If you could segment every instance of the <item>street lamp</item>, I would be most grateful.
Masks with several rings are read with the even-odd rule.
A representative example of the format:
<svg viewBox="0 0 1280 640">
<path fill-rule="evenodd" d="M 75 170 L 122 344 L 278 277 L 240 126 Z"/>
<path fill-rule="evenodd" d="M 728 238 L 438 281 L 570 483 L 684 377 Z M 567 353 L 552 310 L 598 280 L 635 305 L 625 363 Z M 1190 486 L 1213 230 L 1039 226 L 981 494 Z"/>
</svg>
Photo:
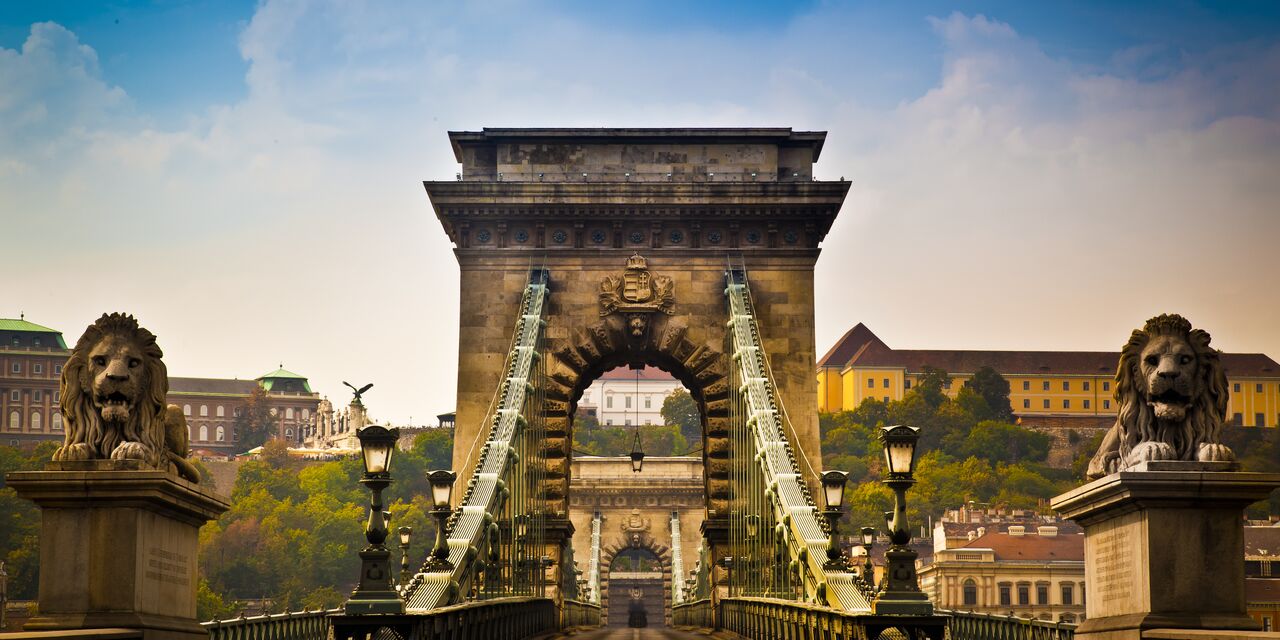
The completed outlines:
<svg viewBox="0 0 1280 640">
<path fill-rule="evenodd" d="M 366 614 L 404 613 L 404 604 L 392 586 L 392 573 L 389 567 L 390 551 L 383 545 L 389 533 L 382 503 L 382 491 L 391 484 L 390 465 L 399 430 L 370 425 L 358 431 L 356 435 L 360 443 L 364 472 L 360 482 L 371 490 L 370 510 L 365 532 L 368 545 L 358 553 L 361 560 L 361 576 L 357 587 L 345 605 L 347 615 Z"/>
<path fill-rule="evenodd" d="M 919 432 L 918 428 L 899 425 L 883 428 L 880 437 L 884 450 L 886 473 L 882 481 L 895 492 L 895 511 L 885 513 L 891 545 L 885 555 L 886 561 L 884 587 L 873 603 L 873 610 L 875 614 L 932 615 L 933 608 L 926 595 L 920 590 L 915 567 L 917 553 L 908 546 L 911 536 L 906 513 L 906 490 L 915 483 L 913 476 Z"/>
<path fill-rule="evenodd" d="M 760 519 L 760 515 L 750 514 L 744 518 L 746 538 L 753 541 L 757 536 Z"/>
<path fill-rule="evenodd" d="M 633 444 L 633 448 L 629 455 L 630 455 L 632 469 L 635 474 L 641 472 L 645 455 L 642 449 L 640 435 L 639 427 L 637 427 Z"/>
<path fill-rule="evenodd" d="M 827 550 L 827 560 L 824 564 L 824 570 L 847 570 L 847 564 L 842 556 L 841 550 L 838 542 L 838 523 L 842 510 L 844 492 L 848 476 L 846 472 L 830 470 L 822 474 L 821 480 L 827 508 L 824 512 L 829 528 L 829 542 Z"/>
<path fill-rule="evenodd" d="M 437 533 L 434 547 L 424 569 L 429 572 L 452 571 L 455 567 L 448 558 L 449 554 L 449 549 L 447 545 L 446 532 L 447 520 L 451 512 L 451 496 L 454 483 L 456 479 L 456 473 L 448 470 L 436 470 L 428 473 L 428 479 L 431 489 L 434 509 L 430 512 L 437 519 Z"/>
<path fill-rule="evenodd" d="M 872 562 L 871 552 L 876 538 L 876 531 L 874 527 L 862 527 L 860 531 L 861 537 L 861 544 L 865 551 L 865 560 L 863 570 L 863 582 L 869 587 L 874 587 L 874 566 Z"/>
<path fill-rule="evenodd" d="M 407 526 L 400 526 L 398 531 L 401 553 L 401 572 L 400 581 L 403 586 L 407 583 L 409 568 L 408 552 L 410 547 L 410 541 L 412 533 L 412 528 Z"/>
</svg>

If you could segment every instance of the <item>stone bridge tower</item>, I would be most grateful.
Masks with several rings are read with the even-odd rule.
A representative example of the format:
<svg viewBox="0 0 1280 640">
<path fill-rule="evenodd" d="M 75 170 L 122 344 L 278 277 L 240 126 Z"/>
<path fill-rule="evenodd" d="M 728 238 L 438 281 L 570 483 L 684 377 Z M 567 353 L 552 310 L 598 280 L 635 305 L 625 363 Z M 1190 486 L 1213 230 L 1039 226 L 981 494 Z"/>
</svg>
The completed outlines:
<svg viewBox="0 0 1280 640">
<path fill-rule="evenodd" d="M 723 537 L 729 497 L 729 472 L 725 273 L 729 262 L 747 268 L 765 350 L 799 448 L 815 470 L 821 465 L 816 400 L 813 270 L 824 238 L 848 193 L 848 181 L 816 181 L 813 174 L 826 134 L 781 128 L 647 129 L 488 129 L 448 134 L 461 169 L 456 180 L 424 182 L 436 214 L 453 244 L 462 275 L 455 467 L 465 478 L 475 463 L 476 439 L 485 429 L 484 419 L 500 383 L 518 307 L 530 268 L 546 268 L 550 281 L 550 305 L 545 333 L 548 379 L 545 402 L 547 435 L 541 454 L 548 474 L 541 492 L 547 509 L 564 530 L 548 541 L 565 540 L 572 529 L 567 517 L 573 411 L 582 391 L 603 372 L 617 366 L 648 364 L 668 371 L 688 387 L 702 409 L 707 520 L 703 530 L 713 544 Z"/>
</svg>

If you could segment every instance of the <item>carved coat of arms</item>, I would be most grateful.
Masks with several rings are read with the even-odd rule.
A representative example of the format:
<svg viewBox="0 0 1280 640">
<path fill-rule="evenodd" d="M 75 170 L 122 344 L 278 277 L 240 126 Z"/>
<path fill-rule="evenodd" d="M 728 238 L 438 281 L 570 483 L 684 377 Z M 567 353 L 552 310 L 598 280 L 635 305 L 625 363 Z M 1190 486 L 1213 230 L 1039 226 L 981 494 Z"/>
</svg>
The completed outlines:
<svg viewBox="0 0 1280 640">
<path fill-rule="evenodd" d="M 654 275 L 647 269 L 647 259 L 637 254 L 629 258 L 624 272 L 621 277 L 607 276 L 601 281 L 600 304 L 600 315 L 605 316 L 615 312 L 628 313 L 638 313 L 659 311 L 668 314 L 674 314 L 674 288 L 672 279 L 666 276 Z"/>
</svg>

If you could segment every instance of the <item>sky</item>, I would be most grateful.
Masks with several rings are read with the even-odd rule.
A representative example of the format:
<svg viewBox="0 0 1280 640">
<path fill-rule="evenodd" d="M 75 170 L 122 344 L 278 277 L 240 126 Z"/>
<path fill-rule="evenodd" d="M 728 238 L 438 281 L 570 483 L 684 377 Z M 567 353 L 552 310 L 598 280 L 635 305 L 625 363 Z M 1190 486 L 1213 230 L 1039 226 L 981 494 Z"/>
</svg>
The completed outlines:
<svg viewBox="0 0 1280 640">
<path fill-rule="evenodd" d="M 284 364 L 331 398 L 348 397 L 341 381 L 376 383 L 365 399 L 378 421 L 423 423 L 453 408 L 456 383 L 458 293 L 456 261 L 420 184 L 458 171 L 445 132 L 492 126 L 781 126 L 830 132 L 815 175 L 852 181 L 850 196 L 825 241 L 816 272 L 817 354 L 859 321 L 896 348 L 1116 350 L 1148 316 L 1176 311 L 1212 333 L 1220 350 L 1280 354 L 1280 5 L 1269 2 L 862 3 L 858 2 L 376 2 L 157 0 L 146 2 L 4 2 L 0 13 L 0 317 L 24 316 L 74 338 L 103 311 L 129 310 L 158 335 L 171 375 L 253 378 Z"/>
</svg>

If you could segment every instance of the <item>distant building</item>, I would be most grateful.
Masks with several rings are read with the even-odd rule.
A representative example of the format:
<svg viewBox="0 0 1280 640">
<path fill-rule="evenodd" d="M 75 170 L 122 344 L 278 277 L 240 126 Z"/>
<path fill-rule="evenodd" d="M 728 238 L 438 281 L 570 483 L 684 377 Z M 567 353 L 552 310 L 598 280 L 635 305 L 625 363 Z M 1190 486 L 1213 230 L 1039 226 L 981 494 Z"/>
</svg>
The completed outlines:
<svg viewBox="0 0 1280 640">
<path fill-rule="evenodd" d="M 622 426 L 656 424 L 664 424 L 661 409 L 666 398 L 674 391 L 682 388 L 682 384 L 666 372 L 646 365 L 642 370 L 619 368 L 606 372 L 585 390 L 577 405 L 579 414 L 595 416 L 601 425 L 615 425 Z"/>
<path fill-rule="evenodd" d="M 235 423 L 255 387 L 260 387 L 266 392 L 275 422 L 272 437 L 284 439 L 291 446 L 302 444 L 305 434 L 314 423 L 321 400 L 320 395 L 311 391 L 307 378 L 281 368 L 252 380 L 176 377 L 169 377 L 168 403 L 181 406 L 187 419 L 191 449 L 197 453 L 228 454 L 241 450 L 239 445 L 240 435 L 235 428 Z"/>
<path fill-rule="evenodd" d="M 64 439 L 63 420 L 58 398 L 62 368 L 71 354 L 60 331 L 19 319 L 0 319 L 0 421 L 0 443 L 15 446 L 38 441 Z M 234 430 L 235 419 L 254 388 L 259 386 L 265 390 L 276 417 L 275 436 L 294 444 L 301 442 L 303 431 L 312 424 L 320 397 L 310 389 L 307 378 L 281 368 L 251 380 L 179 377 L 170 376 L 168 402 L 182 407 L 187 419 L 192 449 L 200 453 L 227 454 L 237 451 L 239 436 Z"/>
<path fill-rule="evenodd" d="M 49 439 L 63 440 L 63 423 L 59 402 L 59 383 L 63 365 L 71 353 L 60 332 L 28 321 L 21 317 L 17 319 L 0 318 L 0 443 L 12 446 Z"/>
<path fill-rule="evenodd" d="M 1074 623 L 1084 619 L 1084 530 L 1074 522 L 1021 510 L 979 509 L 971 505 L 950 511 L 934 525 L 932 562 L 923 563 L 919 571 L 922 588 L 939 608 L 970 611 Z"/>
<path fill-rule="evenodd" d="M 844 334 L 819 362 L 817 368 L 819 410 L 827 413 L 853 409 L 870 397 L 886 402 L 901 399 L 917 383 L 926 366 L 946 371 L 953 380 L 944 391 L 954 397 L 980 367 L 989 366 L 1001 374 L 1010 384 L 1010 402 L 1015 417 L 1025 426 L 1053 432 L 1075 429 L 1085 433 L 1111 427 L 1118 409 L 1114 396 L 1114 378 L 1119 358 L 1119 352 L 1036 351 L 907 350 L 890 348 L 861 322 Z M 1229 381 L 1230 398 L 1227 416 L 1235 426 L 1275 428 L 1280 422 L 1280 363 L 1263 354 L 1223 353 L 1221 359 Z"/>
<path fill-rule="evenodd" d="M 1280 524 L 1265 527 L 1253 526 L 1245 526 L 1244 531 L 1246 590 L 1246 601 L 1247 613 L 1261 624 L 1264 631 L 1280 631 Z"/>
</svg>

